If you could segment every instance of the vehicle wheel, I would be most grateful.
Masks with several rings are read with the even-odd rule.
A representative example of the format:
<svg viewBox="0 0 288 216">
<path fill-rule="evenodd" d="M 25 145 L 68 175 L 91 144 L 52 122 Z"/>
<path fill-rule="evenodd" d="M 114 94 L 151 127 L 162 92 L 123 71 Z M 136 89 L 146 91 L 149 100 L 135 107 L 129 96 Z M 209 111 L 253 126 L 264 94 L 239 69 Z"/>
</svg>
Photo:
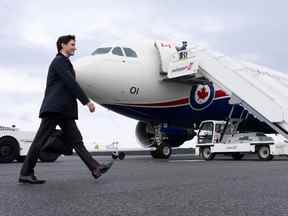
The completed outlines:
<svg viewBox="0 0 288 216">
<path fill-rule="evenodd" d="M 264 146 L 266 145 L 258 147 L 257 154 L 259 159 L 262 160 L 271 160 L 272 158 L 270 153 L 270 149 L 269 146 Z"/>
<path fill-rule="evenodd" d="M 215 154 L 211 153 L 211 148 L 209 147 L 205 147 L 201 149 L 201 155 L 202 159 L 209 161 L 207 160 L 213 160 L 215 156 Z"/>
<path fill-rule="evenodd" d="M 123 160 L 125 157 L 125 153 L 123 152 L 119 152 L 119 156 L 118 156 L 120 160 Z"/>
<path fill-rule="evenodd" d="M 39 158 L 41 162 L 55 162 L 58 158 L 60 155 L 61 154 L 47 152 L 41 151 L 40 150 Z"/>
<path fill-rule="evenodd" d="M 22 163 L 24 162 L 25 158 L 25 156 L 20 156 L 19 154 L 16 158 L 17 162 Z"/>
<path fill-rule="evenodd" d="M 271 160 L 275 157 L 273 155 L 270 155 L 268 160 Z"/>
<path fill-rule="evenodd" d="M 150 152 L 153 158 L 158 159 L 169 159 L 172 153 L 172 149 L 171 146 L 170 146 L 165 143 L 164 143 L 160 145 L 159 145 L 156 150 Z"/>
<path fill-rule="evenodd" d="M 112 159 L 116 160 L 118 157 L 117 153 L 116 152 L 112 152 Z"/>
<path fill-rule="evenodd" d="M 241 160 L 244 156 L 244 154 L 238 153 L 233 153 L 232 156 L 233 160 Z"/>
<path fill-rule="evenodd" d="M 14 161 L 17 157 L 19 154 L 19 145 L 17 141 L 12 137 L 7 136 L 0 138 L 0 163 L 10 163 Z"/>
</svg>

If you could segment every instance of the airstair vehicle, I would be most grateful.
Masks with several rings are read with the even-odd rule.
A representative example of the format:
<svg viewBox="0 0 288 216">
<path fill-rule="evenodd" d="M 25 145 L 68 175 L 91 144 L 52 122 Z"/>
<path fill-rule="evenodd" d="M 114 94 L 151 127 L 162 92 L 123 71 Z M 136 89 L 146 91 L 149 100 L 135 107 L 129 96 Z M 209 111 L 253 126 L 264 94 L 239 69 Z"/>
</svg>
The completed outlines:
<svg viewBox="0 0 288 216">
<path fill-rule="evenodd" d="M 283 156 L 288 156 L 288 144 L 286 140 L 276 141 L 271 137 L 259 132 L 253 132 L 239 133 L 237 130 L 237 126 L 239 122 L 239 119 L 230 119 L 230 121 L 215 121 L 211 120 L 203 121 L 200 126 L 197 136 L 197 142 L 196 146 L 198 149 L 198 153 L 200 153 L 201 158 L 205 160 L 212 160 L 218 154 L 222 154 L 227 156 L 231 156 L 235 160 L 241 160 L 245 154 L 249 153 L 256 154 L 260 160 L 273 160 L 274 155 Z"/>
<path fill-rule="evenodd" d="M 158 49 L 161 60 L 161 73 L 163 81 L 172 81 L 194 83 L 207 83 L 211 82 L 217 84 L 231 96 L 229 104 L 237 104 L 241 106 L 260 121 L 264 122 L 277 132 L 288 139 L 288 77 L 281 73 L 262 66 L 255 65 L 247 62 L 236 60 L 218 53 L 212 52 L 197 46 L 191 48 L 187 50 L 187 58 L 183 59 L 179 59 L 179 53 L 175 50 L 175 45 L 159 41 L 154 43 Z"/>
<path fill-rule="evenodd" d="M 219 53 L 212 52 L 206 49 L 195 46 L 185 50 L 185 58 L 179 58 L 179 52 L 176 51 L 174 44 L 168 43 L 161 41 L 156 41 L 154 46 L 158 49 L 161 61 L 161 73 L 162 81 L 168 81 L 181 82 L 195 84 L 203 84 L 214 83 L 218 85 L 230 95 L 231 112 L 226 122 L 208 121 L 203 122 L 200 126 L 200 135 L 198 132 L 198 142 L 197 144 L 200 149 L 200 153 L 204 159 L 208 160 L 213 158 L 218 153 L 230 154 L 235 159 L 241 159 L 245 153 L 257 153 L 260 159 L 265 160 L 273 159 L 273 155 L 288 155 L 288 141 L 278 142 L 278 143 L 271 138 L 259 133 L 239 133 L 237 129 L 240 123 L 250 114 L 259 120 L 266 123 L 269 126 L 277 133 L 281 134 L 286 139 L 288 139 L 288 77 L 281 73 L 268 68 L 243 61 L 234 59 Z M 244 108 L 242 114 L 238 119 L 232 119 L 234 105 L 239 105 Z M 212 139 L 203 143 L 203 127 L 201 133 L 201 127 L 211 125 L 211 131 L 204 135 Z M 233 132 L 227 135 L 227 130 L 232 124 L 234 128 Z M 223 128 L 217 133 L 216 129 Z M 220 135 L 217 139 L 217 134 Z"/>
</svg>

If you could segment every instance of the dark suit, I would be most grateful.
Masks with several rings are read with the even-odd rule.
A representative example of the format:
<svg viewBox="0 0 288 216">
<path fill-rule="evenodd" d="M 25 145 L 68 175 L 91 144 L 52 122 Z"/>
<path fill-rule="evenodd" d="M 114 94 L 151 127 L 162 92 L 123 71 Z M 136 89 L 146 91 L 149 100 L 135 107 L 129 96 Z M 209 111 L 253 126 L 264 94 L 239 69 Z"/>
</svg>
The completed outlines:
<svg viewBox="0 0 288 216">
<path fill-rule="evenodd" d="M 39 113 L 39 117 L 42 118 L 41 123 L 27 154 L 21 170 L 21 175 L 29 175 L 34 174 L 34 168 L 38 159 L 40 150 L 45 143 L 55 127 L 59 125 L 64 135 L 65 142 L 69 142 L 86 165 L 91 170 L 100 164 L 95 160 L 94 160 L 85 147 L 82 140 L 82 136 L 76 124 L 75 119 L 78 119 L 78 114 L 77 99 L 79 99 L 82 104 L 85 105 L 89 102 L 89 99 L 76 81 L 75 76 L 75 72 L 69 58 L 60 53 L 58 53 L 51 63 L 49 67 L 44 98 Z"/>
<path fill-rule="evenodd" d="M 51 63 L 49 67 L 46 85 L 45 94 L 40 110 L 39 117 L 42 118 L 51 114 L 49 113 L 57 114 L 60 118 L 71 119 L 78 119 L 78 110 L 76 98 L 78 98 L 83 105 L 85 105 L 90 101 L 86 95 L 79 85 L 75 80 L 75 72 L 69 58 L 60 53 L 58 53 Z"/>
</svg>

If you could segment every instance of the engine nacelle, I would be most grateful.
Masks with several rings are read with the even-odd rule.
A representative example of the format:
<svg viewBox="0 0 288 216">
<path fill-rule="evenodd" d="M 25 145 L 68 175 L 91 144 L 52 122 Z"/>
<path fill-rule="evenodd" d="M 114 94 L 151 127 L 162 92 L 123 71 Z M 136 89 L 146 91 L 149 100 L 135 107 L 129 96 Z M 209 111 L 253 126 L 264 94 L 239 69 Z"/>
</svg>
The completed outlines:
<svg viewBox="0 0 288 216">
<path fill-rule="evenodd" d="M 164 142 L 168 143 L 169 146 L 173 147 L 177 147 L 181 145 L 186 141 L 192 139 L 196 134 L 193 129 L 189 129 L 176 127 L 169 127 L 171 126 L 165 127 L 161 126 L 160 130 L 161 134 L 161 141 Z M 135 132 L 138 140 L 142 146 L 147 148 L 148 147 L 156 146 L 156 143 L 152 141 L 155 140 L 155 128 L 156 126 L 146 122 L 141 122 L 141 121 L 137 123 Z"/>
<path fill-rule="evenodd" d="M 153 132 L 153 128 L 151 124 L 144 122 L 139 121 L 136 126 L 135 133 L 138 140 L 142 146 L 148 148 L 148 147 L 152 147 L 154 145 L 153 140 L 152 142 L 154 136 L 155 136 Z"/>
</svg>

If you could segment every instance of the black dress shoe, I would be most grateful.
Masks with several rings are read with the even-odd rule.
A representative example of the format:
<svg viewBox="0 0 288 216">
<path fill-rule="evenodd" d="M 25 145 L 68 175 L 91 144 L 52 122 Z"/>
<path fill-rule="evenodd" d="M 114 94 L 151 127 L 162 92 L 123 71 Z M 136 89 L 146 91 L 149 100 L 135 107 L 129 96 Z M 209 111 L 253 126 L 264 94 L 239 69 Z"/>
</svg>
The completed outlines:
<svg viewBox="0 0 288 216">
<path fill-rule="evenodd" d="M 99 165 L 98 167 L 93 169 L 91 172 L 92 176 L 96 179 L 100 177 L 102 175 Z"/>
<path fill-rule="evenodd" d="M 46 180 L 41 180 L 37 179 L 35 175 L 23 176 L 22 174 L 19 178 L 18 182 L 21 183 L 37 184 L 42 184 L 46 182 Z"/>
<path fill-rule="evenodd" d="M 110 161 L 106 163 L 102 163 L 100 166 L 100 170 L 102 174 L 106 173 L 112 166 L 114 162 L 112 159 L 111 161 Z"/>
<path fill-rule="evenodd" d="M 107 163 L 103 163 L 99 165 L 94 169 L 91 172 L 93 176 L 95 179 L 99 178 L 102 174 L 106 173 L 112 166 L 114 161 L 112 161 L 114 160 L 110 161 Z"/>
</svg>

